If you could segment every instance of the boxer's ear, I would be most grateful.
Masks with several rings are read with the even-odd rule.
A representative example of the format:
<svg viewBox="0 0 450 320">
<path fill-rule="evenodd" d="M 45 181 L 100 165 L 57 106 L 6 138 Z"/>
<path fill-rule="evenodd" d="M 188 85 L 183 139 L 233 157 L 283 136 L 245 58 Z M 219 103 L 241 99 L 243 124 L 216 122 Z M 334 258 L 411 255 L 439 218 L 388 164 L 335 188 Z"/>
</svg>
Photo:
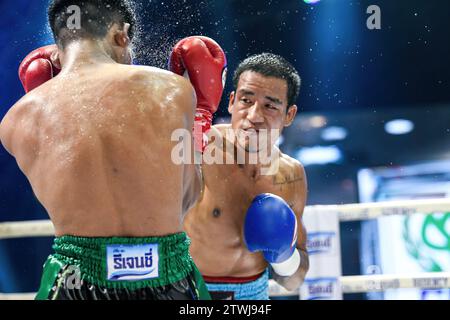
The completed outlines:
<svg viewBox="0 0 450 320">
<path fill-rule="evenodd" d="M 284 122 L 284 127 L 289 127 L 292 123 L 297 113 L 298 108 L 297 107 L 296 105 L 292 105 L 287 107 L 288 108 L 286 114 L 286 116 Z"/>
<path fill-rule="evenodd" d="M 232 112 L 235 100 L 235 92 L 233 92 L 235 91 L 231 92 L 229 100 L 228 112 L 231 114 L 232 114 Z"/>
<path fill-rule="evenodd" d="M 130 43 L 131 42 L 129 36 L 130 24 L 126 23 L 125 23 L 122 30 L 119 29 L 114 36 L 114 40 L 118 46 L 122 47 L 123 48 L 127 47 Z"/>
<path fill-rule="evenodd" d="M 56 68 L 61 69 L 62 69 L 61 64 L 60 52 L 59 49 L 57 50 L 55 50 L 51 55 L 50 59 L 52 63 Z"/>
<path fill-rule="evenodd" d="M 128 41 L 129 44 L 130 41 L 130 34 L 129 34 L 131 26 L 129 23 L 125 23 L 124 25 L 124 29 L 123 31 Z"/>
</svg>

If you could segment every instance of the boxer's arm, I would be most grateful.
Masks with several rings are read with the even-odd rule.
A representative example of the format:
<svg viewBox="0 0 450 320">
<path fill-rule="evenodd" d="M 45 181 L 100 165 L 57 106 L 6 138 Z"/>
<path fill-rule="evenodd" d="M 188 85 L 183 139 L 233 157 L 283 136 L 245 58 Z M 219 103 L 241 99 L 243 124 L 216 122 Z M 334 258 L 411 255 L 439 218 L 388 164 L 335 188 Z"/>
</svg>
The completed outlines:
<svg viewBox="0 0 450 320">
<path fill-rule="evenodd" d="M 14 130 L 15 126 L 14 127 L 15 119 L 15 110 L 14 105 L 7 113 L 1 121 L 0 124 L 0 140 L 4 148 L 11 154 L 12 154 L 12 143 Z"/>
<path fill-rule="evenodd" d="M 32 51 L 21 63 L 18 71 L 19 77 L 26 93 L 38 87 L 51 79 L 61 71 L 57 45 L 50 45 Z M 17 127 L 18 109 L 22 108 L 28 104 L 26 98 L 22 98 L 9 110 L 0 123 L 0 139 L 2 144 L 10 154 L 14 154 L 13 135 L 15 135 L 14 144 L 18 144 L 17 134 L 14 134 L 15 130 Z"/>
<path fill-rule="evenodd" d="M 307 234 L 306 229 L 303 223 L 303 213 L 307 198 L 307 178 L 303 167 L 300 163 L 296 163 L 296 183 L 292 184 L 292 188 L 296 189 L 294 203 L 292 208 L 297 218 L 298 228 L 297 248 L 300 255 L 300 264 L 296 272 L 292 276 L 286 277 L 281 276 L 274 272 L 273 273 L 273 278 L 275 281 L 286 289 L 292 291 L 298 289 L 302 284 L 309 269 L 309 257 L 306 248 Z"/>
<path fill-rule="evenodd" d="M 28 54 L 21 63 L 18 71 L 19 77 L 26 93 L 27 93 L 40 86 L 58 75 L 61 70 L 61 66 L 58 49 L 56 45 L 49 45 L 37 49 Z"/>
<path fill-rule="evenodd" d="M 197 202 L 203 188 L 203 180 L 201 167 L 199 164 L 195 164 L 195 156 L 191 158 L 190 163 L 184 165 L 183 178 L 183 186 L 184 190 L 183 201 L 183 209 L 184 213 L 188 212 Z M 184 99 L 182 100 L 184 104 L 183 108 L 187 121 L 185 129 L 190 131 L 194 124 L 194 118 L 197 102 L 195 91 L 188 81 L 184 79 L 180 80 L 184 82 L 185 90 Z M 194 142 L 192 137 L 190 154 L 195 155 L 198 151 L 195 150 Z"/>
<path fill-rule="evenodd" d="M 2 144 L 10 155 L 16 158 L 18 166 L 22 171 L 30 173 L 31 171 L 39 150 L 39 145 L 37 139 L 37 131 L 38 127 L 30 118 L 29 108 L 33 108 L 34 104 L 29 98 L 24 97 L 17 102 L 8 112 L 2 120 L 0 124 L 0 139 Z M 29 151 L 33 149 L 33 153 Z"/>
<path fill-rule="evenodd" d="M 177 74 L 188 78 L 192 84 L 196 92 L 197 100 L 197 105 L 193 130 L 194 134 L 196 150 L 203 153 L 208 143 L 208 133 L 211 128 L 213 120 L 213 115 L 218 109 L 223 92 L 226 77 L 227 67 L 227 62 L 225 54 L 222 48 L 211 38 L 199 36 L 192 36 L 179 41 L 175 46 L 172 51 L 169 63 L 169 70 Z"/>
<path fill-rule="evenodd" d="M 195 205 L 199 199 L 202 188 L 202 183 L 201 170 L 198 165 L 190 164 L 189 165 L 185 165 L 184 169 L 183 178 L 184 187 L 183 204 L 183 213 L 187 213 L 191 208 L 195 206 Z"/>
<path fill-rule="evenodd" d="M 9 152 L 10 152 L 11 129 L 11 127 L 8 123 L 7 114 L 2 120 L 0 123 L 0 141 L 4 148 Z"/>
</svg>

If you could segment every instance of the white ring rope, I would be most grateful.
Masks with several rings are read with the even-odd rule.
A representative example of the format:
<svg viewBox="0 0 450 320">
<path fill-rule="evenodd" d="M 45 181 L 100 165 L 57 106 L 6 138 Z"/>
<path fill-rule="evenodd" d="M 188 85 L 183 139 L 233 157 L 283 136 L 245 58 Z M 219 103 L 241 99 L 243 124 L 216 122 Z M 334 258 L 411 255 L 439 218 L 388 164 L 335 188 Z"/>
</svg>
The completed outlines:
<svg viewBox="0 0 450 320">
<path fill-rule="evenodd" d="M 36 296 L 36 293 L 23 293 L 5 294 L 1 294 L 0 292 L 0 301 L 5 300 L 34 300 Z"/>
<path fill-rule="evenodd" d="M 392 275 L 375 275 L 353 276 L 344 276 L 339 278 L 341 289 L 343 293 L 379 292 L 385 291 L 389 289 L 402 289 L 407 288 L 430 289 L 435 289 L 450 288 L 450 272 L 429 272 L 427 273 Z M 273 280 L 269 280 L 269 292 L 271 297 L 289 296 L 298 295 L 300 291 L 288 291 L 283 288 Z"/>
<path fill-rule="evenodd" d="M 10 222 L 0 223 L 0 239 L 21 238 L 54 236 L 55 232 L 53 225 L 50 220 L 37 220 L 34 221 Z"/>
<path fill-rule="evenodd" d="M 383 216 L 400 215 L 408 215 L 418 213 L 428 214 L 439 212 L 450 212 L 450 199 L 440 199 L 428 200 L 415 200 L 357 204 L 335 205 L 321 205 L 309 206 L 305 208 L 305 213 L 330 212 L 338 212 L 340 221 L 349 221 L 375 219 Z M 54 236 L 54 229 L 52 223 L 48 220 L 40 220 L 36 221 L 10 222 L 0 223 L 0 239 L 35 237 L 47 237 Z"/>
<path fill-rule="evenodd" d="M 426 214 L 444 212 L 450 212 L 450 199 L 428 199 L 424 200 L 391 201 L 386 202 L 366 203 L 355 204 L 333 205 L 321 205 L 309 206 L 305 208 L 305 213 L 308 212 L 314 213 L 319 212 L 337 212 L 339 216 L 339 221 L 351 221 L 375 219 L 383 216 L 402 215 L 409 215 L 419 213 Z"/>
<path fill-rule="evenodd" d="M 450 288 L 450 272 L 435 272 L 431 273 L 408 274 L 394 275 L 375 275 L 353 276 L 341 277 L 341 286 L 344 293 L 368 292 L 377 291 L 384 291 L 388 289 L 408 288 L 431 289 Z"/>
<path fill-rule="evenodd" d="M 340 221 L 350 221 L 374 219 L 384 216 L 399 215 L 407 215 L 419 213 L 428 214 L 443 212 L 450 212 L 450 199 L 428 199 L 426 200 L 416 200 L 370 203 L 338 205 L 323 205 L 309 206 L 305 208 L 305 213 L 330 212 L 338 212 Z M 384 291 L 388 289 L 411 288 L 433 289 L 446 288 L 450 288 L 450 273 L 446 272 L 439 273 L 425 273 L 410 275 L 405 274 L 401 275 L 375 275 L 353 276 L 344 276 L 339 278 L 340 285 L 343 293 L 349 293 L 379 291 Z M 41 220 L 39 221 L 8 222 L 0 223 L 0 239 L 22 238 L 33 237 L 49 237 L 54 236 L 54 228 L 50 220 Z M 269 285 L 270 296 L 274 297 L 279 296 L 298 295 L 298 292 L 290 292 L 284 289 L 271 279 Z M 31 293 L 19 294 L 0 294 L 0 300 L 29 300 L 34 298 L 35 294 Z"/>
</svg>

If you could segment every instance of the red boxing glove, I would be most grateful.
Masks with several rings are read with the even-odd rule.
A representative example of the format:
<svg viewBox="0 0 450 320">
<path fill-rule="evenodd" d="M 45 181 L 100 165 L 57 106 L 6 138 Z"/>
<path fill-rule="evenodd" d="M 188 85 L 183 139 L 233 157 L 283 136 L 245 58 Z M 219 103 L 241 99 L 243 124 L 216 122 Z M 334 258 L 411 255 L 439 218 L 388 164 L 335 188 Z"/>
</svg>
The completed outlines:
<svg viewBox="0 0 450 320">
<path fill-rule="evenodd" d="M 19 76 L 26 93 L 27 93 L 53 78 L 62 70 L 53 63 L 51 58 L 53 54 L 57 52 L 57 45 L 50 45 L 48 46 L 42 47 L 31 52 L 22 62 L 19 68 Z"/>
<path fill-rule="evenodd" d="M 203 152 L 208 143 L 207 134 L 212 125 L 213 115 L 217 110 L 222 96 L 225 84 L 227 71 L 227 63 L 226 56 L 222 48 L 213 40 L 207 37 L 199 36 L 193 36 L 184 39 L 177 43 L 172 52 L 169 64 L 169 69 L 176 74 L 183 76 L 188 76 L 196 92 L 197 98 L 197 109 L 195 117 L 194 136 L 196 150 Z"/>
</svg>

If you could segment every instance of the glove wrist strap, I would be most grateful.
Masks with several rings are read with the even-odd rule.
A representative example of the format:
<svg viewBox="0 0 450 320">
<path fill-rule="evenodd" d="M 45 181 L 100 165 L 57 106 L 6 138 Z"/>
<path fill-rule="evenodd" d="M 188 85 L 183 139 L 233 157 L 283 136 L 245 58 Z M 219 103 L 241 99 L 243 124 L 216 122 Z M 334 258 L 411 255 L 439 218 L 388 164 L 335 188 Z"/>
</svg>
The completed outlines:
<svg viewBox="0 0 450 320">
<path fill-rule="evenodd" d="M 299 252 L 296 248 L 291 256 L 291 257 L 284 261 L 279 263 L 271 263 L 271 265 L 273 269 L 278 275 L 283 276 L 287 276 L 285 277 L 291 276 L 297 271 L 300 265 L 301 259 Z"/>
<path fill-rule="evenodd" d="M 195 150 L 199 152 L 203 153 L 208 143 L 208 137 L 207 135 L 211 128 L 212 124 L 213 117 L 211 113 L 207 110 L 201 109 L 200 108 L 196 110 L 194 128 L 194 134 Z"/>
</svg>

